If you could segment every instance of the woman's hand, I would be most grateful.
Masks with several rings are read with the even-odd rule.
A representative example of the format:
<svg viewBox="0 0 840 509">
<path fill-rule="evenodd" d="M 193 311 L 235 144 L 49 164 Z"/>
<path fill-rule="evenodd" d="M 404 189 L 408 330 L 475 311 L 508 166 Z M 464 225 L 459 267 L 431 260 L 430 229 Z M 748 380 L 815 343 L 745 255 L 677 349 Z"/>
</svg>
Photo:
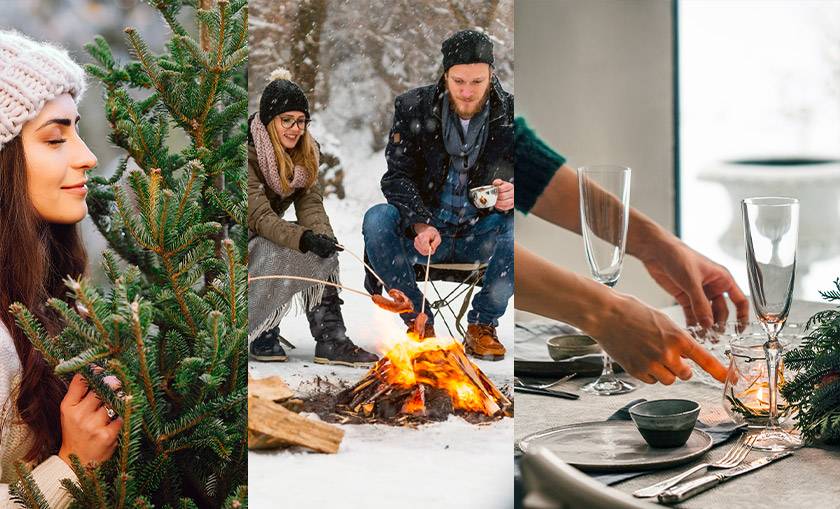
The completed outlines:
<svg viewBox="0 0 840 509">
<path fill-rule="evenodd" d="M 82 375 L 76 374 L 69 385 L 68 390 L 60 405 L 62 438 L 62 444 L 58 455 L 70 466 L 70 455 L 75 454 L 84 466 L 91 463 L 100 464 L 108 460 L 116 449 L 118 434 L 123 422 L 121 418 L 111 419 L 108 415 L 107 409 L 94 391 L 90 390 Z M 118 388 L 119 384 L 113 378 L 110 382 L 107 376 L 105 380 L 112 388 Z"/>
<path fill-rule="evenodd" d="M 327 258 L 337 252 L 343 250 L 338 247 L 336 240 L 326 235 L 313 232 L 312 230 L 306 230 L 301 237 L 300 242 L 300 250 L 305 253 L 311 252 L 322 258 Z"/>
<path fill-rule="evenodd" d="M 688 380 L 692 374 L 691 368 L 683 359 L 691 359 L 720 382 L 725 381 L 727 370 L 714 356 L 663 313 L 645 304 L 635 297 L 617 292 L 612 292 L 613 296 L 600 319 L 586 332 L 596 339 L 600 346 L 631 375 L 647 383 L 659 382 L 670 386 L 677 378 Z"/>
<path fill-rule="evenodd" d="M 680 304 L 685 314 L 687 326 L 700 325 L 705 328 L 709 328 L 716 324 L 725 324 L 729 318 L 727 298 L 735 305 L 738 321 L 742 323 L 749 320 L 749 302 L 740 289 L 727 269 L 695 251 L 676 238 L 670 237 L 658 245 L 658 249 L 653 249 L 649 256 L 641 258 L 652 278 Z"/>
</svg>

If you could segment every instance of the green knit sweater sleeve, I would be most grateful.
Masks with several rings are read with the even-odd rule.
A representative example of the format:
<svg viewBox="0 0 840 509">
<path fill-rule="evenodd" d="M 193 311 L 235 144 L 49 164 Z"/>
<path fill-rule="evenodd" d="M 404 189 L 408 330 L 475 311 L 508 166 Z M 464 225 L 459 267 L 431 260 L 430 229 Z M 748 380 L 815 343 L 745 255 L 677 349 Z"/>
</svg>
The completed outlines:
<svg viewBox="0 0 840 509">
<path fill-rule="evenodd" d="M 557 169 L 565 163 L 566 159 L 543 142 L 527 124 L 522 117 L 515 118 L 514 139 L 515 177 L 516 188 L 515 193 L 515 208 L 526 214 L 529 212 L 552 178 Z"/>
</svg>

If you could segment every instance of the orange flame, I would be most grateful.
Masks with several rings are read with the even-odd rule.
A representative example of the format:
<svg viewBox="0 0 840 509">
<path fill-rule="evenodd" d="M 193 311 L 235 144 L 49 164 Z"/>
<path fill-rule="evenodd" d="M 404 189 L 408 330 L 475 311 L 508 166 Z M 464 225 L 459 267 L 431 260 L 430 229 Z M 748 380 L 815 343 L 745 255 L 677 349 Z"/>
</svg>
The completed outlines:
<svg viewBox="0 0 840 509">
<path fill-rule="evenodd" d="M 411 397 L 404 405 L 402 411 L 406 413 L 422 413 L 425 407 L 425 396 L 422 385 L 445 390 L 451 399 L 453 408 L 490 415 L 496 414 L 506 400 L 467 357 L 461 345 L 451 338 L 427 338 L 420 340 L 416 335 L 409 333 L 400 340 L 392 343 L 385 354 L 373 369 L 381 379 L 390 384 L 407 388 L 418 387 Z"/>
</svg>

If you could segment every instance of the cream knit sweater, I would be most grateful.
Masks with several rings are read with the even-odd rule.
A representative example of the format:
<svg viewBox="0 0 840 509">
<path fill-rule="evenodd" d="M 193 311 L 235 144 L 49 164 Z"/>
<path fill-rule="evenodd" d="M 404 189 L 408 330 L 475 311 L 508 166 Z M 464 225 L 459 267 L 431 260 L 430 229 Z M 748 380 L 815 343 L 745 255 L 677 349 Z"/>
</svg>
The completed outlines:
<svg viewBox="0 0 840 509">
<path fill-rule="evenodd" d="M 4 323 L 0 322 L 0 405 L 2 405 L 2 415 L 0 433 L 0 508 L 14 507 L 9 494 L 9 484 L 16 481 L 15 463 L 21 461 L 32 440 L 28 427 L 15 419 L 16 404 L 11 399 L 11 395 L 20 378 L 20 362 L 11 336 Z M 67 478 L 75 482 L 78 480 L 70 467 L 58 456 L 54 455 L 32 469 L 32 476 L 51 507 L 62 509 L 70 505 L 71 497 L 61 485 L 60 480 Z"/>
</svg>

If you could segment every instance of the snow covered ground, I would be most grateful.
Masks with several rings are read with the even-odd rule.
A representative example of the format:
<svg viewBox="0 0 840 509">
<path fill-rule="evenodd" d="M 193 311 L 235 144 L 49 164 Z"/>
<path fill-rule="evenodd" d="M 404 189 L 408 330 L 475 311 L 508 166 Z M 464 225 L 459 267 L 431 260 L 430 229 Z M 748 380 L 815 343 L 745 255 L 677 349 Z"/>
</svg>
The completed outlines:
<svg viewBox="0 0 840 509">
<path fill-rule="evenodd" d="M 513 506 L 513 418 L 507 418 L 488 425 L 474 426 L 455 416 L 447 421 L 412 429 L 378 425 L 344 425 L 345 435 L 339 451 L 336 455 L 313 454 L 302 450 L 249 452 L 249 501 L 253 507 L 323 508 L 390 507 L 413 508 L 505 508 Z M 349 143 L 343 139 L 342 158 L 347 169 L 346 200 L 327 199 L 325 205 L 337 237 L 347 248 L 361 256 L 363 249 L 361 223 L 364 212 L 371 205 L 384 201 L 379 188 L 379 180 L 385 167 L 384 154 L 365 151 L 366 143 Z M 287 317 L 281 327 L 282 334 L 296 346 L 285 363 L 249 363 L 249 373 L 256 378 L 280 374 L 294 390 L 306 390 L 306 384 L 317 376 L 354 383 L 366 370 L 313 364 L 314 345 L 304 316 Z M 358 345 L 381 354 L 382 338 L 405 333 L 405 328 L 397 316 L 375 307 L 368 299 L 343 291 L 343 312 L 349 335 Z M 497 386 L 511 384 L 513 375 L 513 306 L 511 302 L 497 332 L 509 353 L 501 362 L 474 361 Z M 363 290 L 363 266 L 346 252 L 340 258 L 342 284 Z M 441 336 L 447 329 L 436 323 L 436 330 Z"/>
</svg>

